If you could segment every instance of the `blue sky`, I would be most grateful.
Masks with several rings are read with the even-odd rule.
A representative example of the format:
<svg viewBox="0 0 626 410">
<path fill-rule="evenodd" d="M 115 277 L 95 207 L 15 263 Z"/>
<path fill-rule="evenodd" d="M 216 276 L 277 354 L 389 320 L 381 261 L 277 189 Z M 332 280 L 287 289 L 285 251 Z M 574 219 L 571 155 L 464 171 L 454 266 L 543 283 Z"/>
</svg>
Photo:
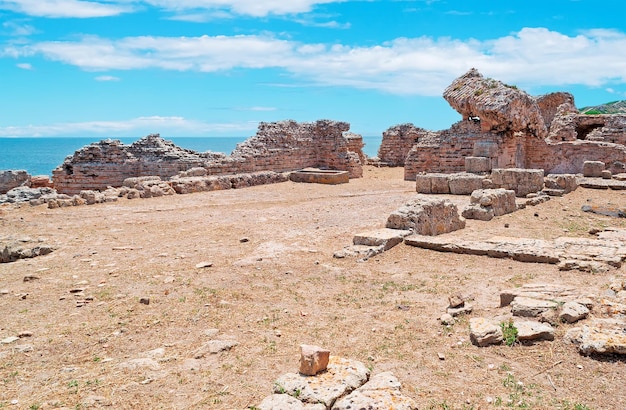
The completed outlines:
<svg viewBox="0 0 626 410">
<path fill-rule="evenodd" d="M 441 97 L 444 88 L 473 66 L 485 75 L 515 85 L 534 95 L 555 91 L 570 91 L 579 107 L 626 98 L 626 3 L 622 0 L 599 3 L 588 0 L 463 1 L 449 0 L 373 0 L 369 1 L 289 0 L 0 0 L 0 137 L 23 136 L 141 137 L 151 132 L 167 137 L 210 136 L 253 136 L 259 121 L 335 119 L 351 123 L 351 131 L 367 136 L 378 135 L 392 125 L 409 122 L 431 130 L 445 129 L 461 118 Z"/>
</svg>

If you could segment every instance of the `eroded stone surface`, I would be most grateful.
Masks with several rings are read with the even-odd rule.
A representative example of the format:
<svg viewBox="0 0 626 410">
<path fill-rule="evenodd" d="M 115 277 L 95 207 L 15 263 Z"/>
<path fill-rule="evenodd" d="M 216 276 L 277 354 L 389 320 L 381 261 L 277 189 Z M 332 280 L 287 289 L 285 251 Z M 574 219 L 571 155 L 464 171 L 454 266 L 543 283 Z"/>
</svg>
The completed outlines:
<svg viewBox="0 0 626 410">
<path fill-rule="evenodd" d="M 516 320 L 512 323 L 518 331 L 517 340 L 522 341 L 534 341 L 547 340 L 549 341 L 554 340 L 554 335 L 555 331 L 553 327 L 546 323 L 542 323 L 535 321 L 522 321 Z"/>
<path fill-rule="evenodd" d="M 459 217 L 457 206 L 448 200 L 423 196 L 418 196 L 417 198 L 408 202 L 403 206 L 391 214 L 387 220 L 386 227 L 392 229 L 410 230 L 421 235 L 437 235 L 465 228 L 465 221 Z"/>
<path fill-rule="evenodd" d="M 292 373 L 288 373 L 279 377 L 274 384 L 274 393 L 286 393 L 292 396 L 297 396 L 300 401 L 311 404 L 322 403 L 329 408 L 337 399 L 359 387 L 368 380 L 370 372 L 361 362 L 342 358 L 335 356 L 330 356 L 327 371 L 313 377 Z"/>
<path fill-rule="evenodd" d="M 478 317 L 480 318 L 471 318 L 469 323 L 470 329 L 470 339 L 473 344 L 482 347 L 490 345 L 502 343 L 503 337 L 502 331 L 499 323 L 489 319 Z"/>
<path fill-rule="evenodd" d="M 332 410 L 380 409 L 409 410 L 417 410 L 417 406 L 414 400 L 403 395 L 400 390 L 401 385 L 397 378 L 390 372 L 386 372 L 375 375 L 368 382 L 345 397 L 340 399 L 333 405 Z"/>
</svg>

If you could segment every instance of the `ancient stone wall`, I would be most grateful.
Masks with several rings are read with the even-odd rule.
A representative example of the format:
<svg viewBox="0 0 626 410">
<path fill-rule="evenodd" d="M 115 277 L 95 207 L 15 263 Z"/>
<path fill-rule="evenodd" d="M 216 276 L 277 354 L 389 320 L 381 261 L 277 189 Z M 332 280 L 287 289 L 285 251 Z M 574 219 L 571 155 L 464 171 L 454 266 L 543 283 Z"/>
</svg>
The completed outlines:
<svg viewBox="0 0 626 410">
<path fill-rule="evenodd" d="M 425 129 L 416 127 L 412 124 L 402 124 L 391 127 L 384 132 L 382 142 L 378 151 L 378 157 L 381 162 L 389 166 L 404 166 L 406 157 L 413 145 L 417 143 L 422 139 L 428 137 L 429 132 Z"/>
<path fill-rule="evenodd" d="M 324 120 L 311 123 L 299 123 L 292 121 L 260 124 L 257 134 L 237 146 L 230 156 L 213 152 L 200 153 L 178 147 L 171 142 L 163 140 L 159 135 L 150 135 L 128 146 L 118 141 L 108 140 L 88 145 L 77 151 L 53 171 L 54 186 L 60 193 L 77 194 L 82 190 L 105 190 L 108 186 L 119 187 L 126 178 L 145 176 L 158 176 L 166 179 L 192 168 L 204 168 L 207 175 L 229 175 L 265 171 L 286 172 L 308 167 L 314 167 L 349 171 L 351 178 L 362 176 L 362 138 L 355 134 L 344 137 L 349 128 L 349 123 Z"/>
<path fill-rule="evenodd" d="M 473 69 L 454 81 L 444 92 L 444 97 L 463 117 L 463 121 L 457 123 L 447 130 L 436 132 L 425 132 L 411 148 L 405 160 L 405 180 L 414 180 L 419 172 L 454 173 L 464 171 L 465 157 L 487 157 L 492 168 L 524 168 L 543 169 L 548 173 L 580 173 L 585 160 L 605 161 L 608 169 L 615 173 L 624 172 L 626 161 L 626 115 L 581 115 L 575 108 L 573 97 L 570 93 L 554 93 L 534 98 L 512 86 L 484 77 Z M 398 136 L 385 133 L 383 137 L 383 145 L 392 145 Z"/>
</svg>

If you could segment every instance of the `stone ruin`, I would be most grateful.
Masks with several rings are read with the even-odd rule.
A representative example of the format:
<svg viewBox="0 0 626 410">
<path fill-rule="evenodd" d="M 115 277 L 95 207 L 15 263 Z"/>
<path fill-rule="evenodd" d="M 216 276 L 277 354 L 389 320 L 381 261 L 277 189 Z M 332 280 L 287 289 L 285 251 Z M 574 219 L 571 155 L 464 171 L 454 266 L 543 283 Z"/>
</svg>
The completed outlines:
<svg viewBox="0 0 626 410">
<path fill-rule="evenodd" d="M 582 173 L 584 161 L 600 161 L 606 164 L 606 170 L 616 174 L 624 172 L 626 164 L 626 115 L 581 115 L 576 108 L 572 94 L 561 92 L 534 97 L 521 90 L 493 79 L 483 77 L 477 70 L 472 69 L 447 87 L 443 95 L 452 107 L 464 118 L 444 131 L 429 131 L 407 124 L 392 127 L 383 134 L 383 140 L 378 153 L 379 162 L 395 166 L 405 166 L 405 180 L 414 180 L 420 172 L 457 173 L 466 170 L 466 157 L 484 158 L 480 163 L 483 173 L 499 168 L 543 169 L 546 174 Z"/>
<path fill-rule="evenodd" d="M 326 120 L 322 120 L 311 123 L 300 123 L 293 121 L 286 121 L 270 123 L 260 123 L 257 134 L 237 146 L 231 155 L 209 152 L 201 153 L 178 147 L 171 142 L 163 140 L 158 134 L 145 137 L 130 145 L 126 145 L 117 140 L 106 140 L 91 144 L 77 151 L 53 171 L 54 186 L 58 192 L 71 195 L 79 194 L 83 190 L 104 190 L 108 187 L 121 187 L 127 178 L 149 176 L 154 176 L 167 179 L 193 169 L 199 170 L 197 176 L 218 176 L 253 173 L 270 171 L 279 173 L 292 171 L 310 167 L 348 172 L 350 178 L 361 177 L 365 157 L 362 151 L 363 144 L 361 135 L 349 133 L 349 123 Z"/>
</svg>

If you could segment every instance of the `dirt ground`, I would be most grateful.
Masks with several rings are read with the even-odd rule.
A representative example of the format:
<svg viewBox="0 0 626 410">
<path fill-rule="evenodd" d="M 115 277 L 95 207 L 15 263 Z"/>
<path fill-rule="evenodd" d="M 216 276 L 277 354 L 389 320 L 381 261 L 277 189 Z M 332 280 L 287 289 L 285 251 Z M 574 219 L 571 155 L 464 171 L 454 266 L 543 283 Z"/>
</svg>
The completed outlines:
<svg viewBox="0 0 626 410">
<path fill-rule="evenodd" d="M 447 329 L 437 321 L 448 305 L 448 296 L 457 293 L 473 298 L 474 316 L 493 316 L 505 311 L 499 308 L 499 291 L 531 283 L 554 283 L 578 286 L 590 295 L 602 295 L 613 278 L 625 276 L 626 267 L 606 273 L 560 272 L 556 266 L 474 256 L 446 254 L 400 245 L 363 263 L 352 258 L 334 259 L 333 253 L 350 244 L 354 234 L 384 226 L 387 216 L 415 194 L 414 182 L 404 181 L 402 168 L 365 168 L 365 177 L 334 186 L 287 182 L 238 190 L 219 191 L 50 210 L 44 206 L 0 207 L 0 236 L 41 238 L 58 249 L 46 256 L 0 265 L 0 339 L 26 332 L 33 334 L 11 344 L 0 344 L 0 408 L 37 409 L 69 408 L 162 409 L 243 409 L 256 405 L 272 391 L 273 381 L 281 374 L 298 371 L 299 344 L 314 344 L 330 349 L 331 354 L 362 361 L 376 373 L 390 370 L 400 379 L 405 394 L 415 399 L 421 409 L 476 409 L 509 408 L 563 409 L 626 409 L 626 367 L 622 357 L 582 357 L 572 345 L 564 344 L 562 336 L 572 325 L 558 325 L 555 341 L 536 344 L 479 348 L 469 342 L 467 317 Z M 449 235 L 484 239 L 495 235 L 540 238 L 567 236 L 591 237 L 587 230 L 609 226 L 626 227 L 626 220 L 581 212 L 583 204 L 626 204 L 626 192 L 580 189 L 569 195 L 486 222 L 468 220 L 466 229 Z M 195 353 L 206 341 L 218 338 L 238 341 L 233 349 L 194 360 Z M 468 197 L 448 197 L 462 206 Z M 79 308 L 76 301 L 94 298 Z M 202 261 L 213 266 L 196 268 Z M 23 281 L 29 275 L 39 279 Z M 69 292 L 84 289 L 76 296 Z"/>
</svg>

